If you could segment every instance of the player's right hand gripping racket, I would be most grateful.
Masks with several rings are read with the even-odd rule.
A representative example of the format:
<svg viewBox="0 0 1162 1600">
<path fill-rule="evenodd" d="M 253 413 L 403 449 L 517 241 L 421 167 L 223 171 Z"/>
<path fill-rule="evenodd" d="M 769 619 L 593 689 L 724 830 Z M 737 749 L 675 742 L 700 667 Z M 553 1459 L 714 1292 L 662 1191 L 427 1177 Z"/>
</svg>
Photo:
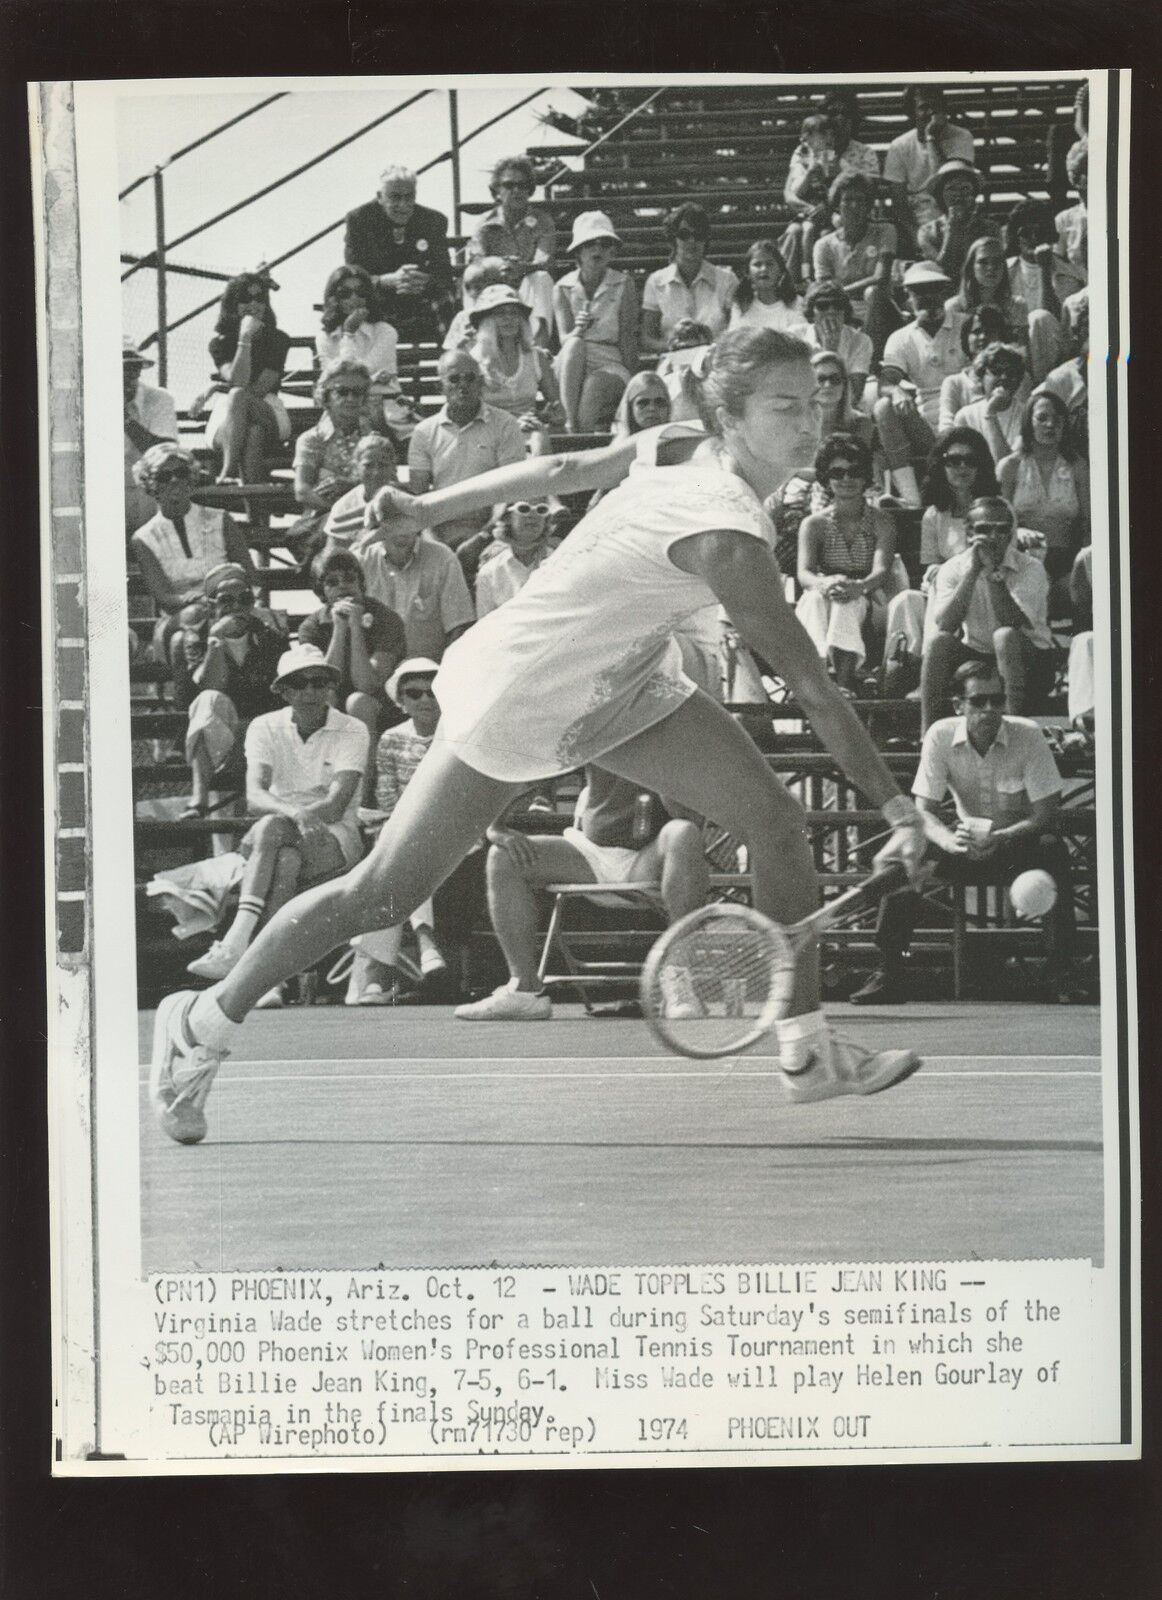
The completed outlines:
<svg viewBox="0 0 1162 1600">
<path fill-rule="evenodd" d="M 895 863 L 873 874 L 796 924 L 785 928 L 752 908 L 728 902 L 707 904 L 678 920 L 656 941 L 643 966 L 640 983 L 642 1013 L 653 1034 L 663 1043 L 684 1056 L 702 1059 L 720 1058 L 743 1051 L 761 1039 L 788 1011 L 792 1002 L 797 956 L 810 938 L 846 914 L 908 885 L 907 872 Z"/>
</svg>

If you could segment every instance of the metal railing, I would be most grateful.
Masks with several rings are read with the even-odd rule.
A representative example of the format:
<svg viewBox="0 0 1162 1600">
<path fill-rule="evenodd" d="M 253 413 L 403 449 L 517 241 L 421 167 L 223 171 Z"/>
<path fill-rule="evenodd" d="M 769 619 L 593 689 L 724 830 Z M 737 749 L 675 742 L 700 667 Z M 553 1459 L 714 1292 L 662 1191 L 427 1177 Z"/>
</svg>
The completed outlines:
<svg viewBox="0 0 1162 1600">
<path fill-rule="evenodd" d="M 422 90 L 252 194 L 174 238 L 165 239 L 165 173 L 170 166 L 230 128 L 286 97 L 286 91 L 274 94 L 219 125 L 177 151 L 150 172 L 141 175 L 119 193 L 122 201 L 147 182 L 152 182 L 154 195 L 155 243 L 153 250 L 141 257 L 123 253 L 123 283 L 143 269 L 155 270 L 157 283 L 157 329 L 140 340 L 142 349 L 156 344 L 158 355 L 158 380 L 164 387 L 168 374 L 168 336 L 218 303 L 218 294 L 169 321 L 166 277 L 171 273 L 227 283 L 231 274 L 171 261 L 170 252 L 305 173 L 435 91 Z M 446 162 L 451 162 L 453 230 L 458 237 L 461 230 L 461 152 L 470 142 L 547 91 L 540 86 L 460 136 L 458 92 L 448 90 L 450 146 L 417 169 L 417 177 Z M 591 144 L 577 148 L 576 159 L 583 159 L 655 102 L 665 90 L 658 88 Z M 270 270 L 288 261 L 342 226 L 346 217 L 339 217 L 263 265 Z M 570 168 L 564 163 L 543 182 L 546 188 Z"/>
</svg>

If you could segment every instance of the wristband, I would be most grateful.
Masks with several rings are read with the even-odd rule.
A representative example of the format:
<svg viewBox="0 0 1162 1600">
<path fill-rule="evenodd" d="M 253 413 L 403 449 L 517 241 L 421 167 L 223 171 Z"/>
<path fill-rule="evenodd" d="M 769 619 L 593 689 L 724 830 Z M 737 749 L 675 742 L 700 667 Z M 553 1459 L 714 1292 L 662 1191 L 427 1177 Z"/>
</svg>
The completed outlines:
<svg viewBox="0 0 1162 1600">
<path fill-rule="evenodd" d="M 902 794 L 895 794 L 881 807 L 881 813 L 888 824 L 893 828 L 905 826 L 911 827 L 920 826 L 920 814 L 912 799 Z"/>
</svg>

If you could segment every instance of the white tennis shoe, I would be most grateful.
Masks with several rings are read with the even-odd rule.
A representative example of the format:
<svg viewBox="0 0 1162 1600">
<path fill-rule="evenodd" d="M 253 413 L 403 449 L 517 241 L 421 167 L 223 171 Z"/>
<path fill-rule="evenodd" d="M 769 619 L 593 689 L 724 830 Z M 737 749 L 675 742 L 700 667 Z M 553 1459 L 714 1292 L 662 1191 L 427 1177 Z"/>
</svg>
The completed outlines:
<svg viewBox="0 0 1162 1600">
<path fill-rule="evenodd" d="M 685 967 L 675 966 L 662 967 L 659 977 L 662 994 L 663 1015 L 670 1020 L 687 1020 L 704 1018 L 707 1013 L 697 994 L 689 972 Z"/>
<path fill-rule="evenodd" d="M 490 995 L 479 1001 L 458 1006 L 453 1014 L 456 1019 L 474 1021 L 516 1021 L 549 1020 L 552 1015 L 552 1003 L 547 993 L 518 990 L 514 981 L 497 989 Z"/>
<path fill-rule="evenodd" d="M 161 1128 L 171 1139 L 184 1144 L 195 1144 L 204 1139 L 208 1128 L 204 1107 L 220 1063 L 228 1054 L 193 1041 L 188 1031 L 188 1014 L 198 994 L 193 991 L 179 991 L 161 1000 L 155 1019 L 150 1078 L 150 1097 Z"/>
<path fill-rule="evenodd" d="M 221 981 L 231 972 L 241 958 L 226 951 L 222 943 L 215 940 L 205 953 L 188 964 L 186 970 L 196 976 L 215 981 Z"/>
<path fill-rule="evenodd" d="M 808 1103 L 848 1095 L 866 1096 L 884 1091 L 905 1080 L 921 1067 L 923 1061 L 915 1052 L 906 1050 L 872 1052 L 853 1041 L 841 1038 L 829 1030 L 821 1046 L 812 1051 L 804 1068 L 794 1073 L 782 1071 L 785 1097 L 793 1103 Z"/>
</svg>

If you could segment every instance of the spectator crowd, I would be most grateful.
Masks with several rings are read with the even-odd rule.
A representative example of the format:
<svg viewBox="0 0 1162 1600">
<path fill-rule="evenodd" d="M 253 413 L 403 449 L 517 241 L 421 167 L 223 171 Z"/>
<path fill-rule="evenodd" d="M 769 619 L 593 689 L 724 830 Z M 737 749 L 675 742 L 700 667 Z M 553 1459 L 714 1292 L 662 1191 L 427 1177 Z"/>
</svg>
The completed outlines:
<svg viewBox="0 0 1162 1600">
<path fill-rule="evenodd" d="M 291 343 L 274 310 L 278 285 L 261 264 L 227 283 L 208 350 L 209 387 L 187 410 L 205 420 L 204 444 L 190 449 L 173 397 L 144 378 L 152 358 L 127 336 L 123 346 L 126 537 L 157 619 L 130 647 L 173 677 L 175 704 L 189 716 L 184 751 L 192 778 L 185 818 L 206 818 L 218 792 L 236 790 L 259 820 L 242 845 L 248 863 L 235 922 L 192 970 L 216 977 L 279 904 L 359 857 L 360 830 L 392 811 L 439 718 L 430 682 L 449 643 L 513 597 L 567 538 L 588 497 L 543 495 L 454 517 L 421 532 L 373 527 L 368 507 L 385 486 L 438 491 L 601 434 L 623 439 L 668 424 L 699 427 L 699 374 L 709 346 L 727 330 L 752 324 L 795 336 L 811 351 L 815 440 L 795 475 L 768 501 L 789 601 L 846 695 L 917 701 L 925 751 L 918 790 L 930 808 L 957 791 L 947 772 L 966 736 L 984 764 L 997 743 L 1029 746 L 1028 722 L 1065 692 L 1075 728 L 1093 732 L 1092 593 L 1088 451 L 1087 99 L 1081 89 L 1065 169 L 1075 200 L 1060 210 L 1027 198 L 996 217 L 971 130 L 950 120 L 940 85 L 919 84 L 902 96 L 910 126 L 880 153 L 862 140 L 858 95 L 837 87 L 806 115 L 784 179 L 785 227 L 755 240 L 734 265 L 716 258 L 711 215 L 687 200 L 663 220 L 667 264 L 639 281 L 618 259 L 624 241 L 606 210 L 575 213 L 567 240 L 548 206 L 534 203 L 541 174 L 525 154 L 498 161 L 488 181 L 493 203 L 457 253 L 444 216 L 418 202 L 416 175 L 396 164 L 382 172 L 375 197 L 347 215 L 342 258 L 321 287 L 313 419 L 300 431 L 281 395 Z M 690 629 L 709 688 L 731 700 L 763 679 L 764 662 L 743 662 L 712 611 Z M 318 602 L 294 634 L 264 599 L 260 551 L 285 546 Z M 1021 861 L 1060 863 L 1044 798 L 1057 793 L 1038 747 L 1032 750 Z M 389 929 L 356 951 L 350 1003 L 388 999 L 405 929 Z M 891 910 L 882 973 L 865 998 L 897 997 L 910 912 Z M 438 347 L 439 407 L 422 415 L 406 361 L 418 343 Z M 272 457 L 292 469 L 293 524 L 272 529 L 267 488 Z M 498 825 L 490 872 L 543 881 Z M 443 969 L 429 905 L 412 922 L 423 976 Z M 507 952 L 514 972 L 529 966 L 529 939 Z M 1072 924 L 1058 921 L 1055 949 L 1070 951 Z M 964 850 L 946 829 L 946 855 Z"/>
</svg>

